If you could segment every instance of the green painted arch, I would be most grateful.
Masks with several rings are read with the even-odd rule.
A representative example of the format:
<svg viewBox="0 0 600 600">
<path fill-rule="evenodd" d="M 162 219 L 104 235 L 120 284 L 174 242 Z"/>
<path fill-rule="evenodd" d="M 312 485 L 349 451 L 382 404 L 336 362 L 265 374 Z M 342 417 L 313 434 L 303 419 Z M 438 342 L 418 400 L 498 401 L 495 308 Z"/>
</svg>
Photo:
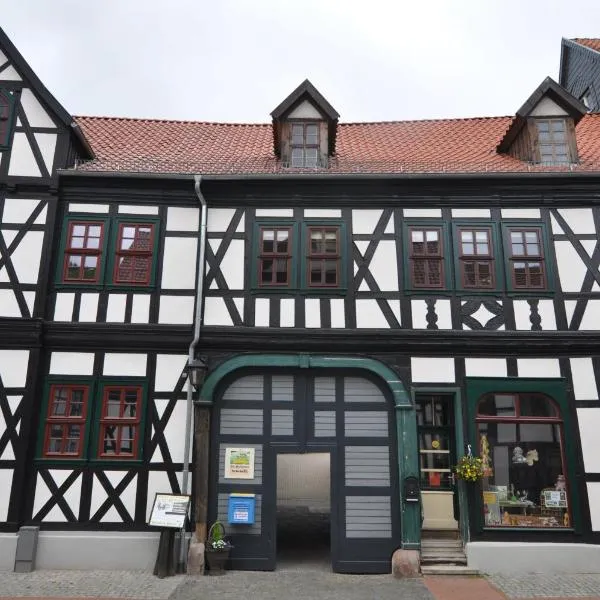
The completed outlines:
<svg viewBox="0 0 600 600">
<path fill-rule="evenodd" d="M 214 401 L 214 393 L 218 384 L 224 377 L 241 368 L 254 367 L 312 368 L 349 368 L 366 370 L 376 375 L 385 381 L 391 390 L 396 408 L 412 408 L 410 397 L 403 383 L 394 372 L 386 365 L 377 360 L 368 358 L 338 357 L 320 355 L 300 354 L 295 355 L 271 354 L 262 354 L 258 355 L 239 355 L 227 360 L 218 367 L 208 376 L 203 385 L 200 394 L 200 399 L 197 403 L 203 405 L 212 405 Z"/>
</svg>

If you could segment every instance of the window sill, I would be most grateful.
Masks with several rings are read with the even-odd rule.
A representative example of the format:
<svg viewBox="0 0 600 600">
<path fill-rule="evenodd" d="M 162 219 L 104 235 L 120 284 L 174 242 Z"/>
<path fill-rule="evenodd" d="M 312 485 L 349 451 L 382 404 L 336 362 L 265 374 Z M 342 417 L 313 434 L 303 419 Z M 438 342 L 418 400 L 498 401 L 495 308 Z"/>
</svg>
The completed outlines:
<svg viewBox="0 0 600 600">
<path fill-rule="evenodd" d="M 151 292 L 155 290 L 156 286 L 155 284 L 147 285 L 141 285 L 137 286 L 128 284 L 104 284 L 92 283 L 88 284 L 79 282 L 68 283 L 64 282 L 55 283 L 54 288 L 55 291 L 63 291 L 67 290 L 76 291 L 86 291 L 90 290 L 103 291 L 142 291 Z"/>
<path fill-rule="evenodd" d="M 298 295 L 305 296 L 346 296 L 348 290 L 344 287 L 330 288 L 253 288 L 250 293 L 255 296 L 266 295 L 281 295 L 294 296 Z"/>
</svg>

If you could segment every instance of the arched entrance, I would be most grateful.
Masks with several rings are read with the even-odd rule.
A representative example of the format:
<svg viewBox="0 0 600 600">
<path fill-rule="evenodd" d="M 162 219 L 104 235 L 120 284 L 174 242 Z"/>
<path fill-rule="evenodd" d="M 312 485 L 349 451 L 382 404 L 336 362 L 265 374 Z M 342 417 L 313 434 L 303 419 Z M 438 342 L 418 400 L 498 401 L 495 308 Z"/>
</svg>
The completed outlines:
<svg viewBox="0 0 600 600">
<path fill-rule="evenodd" d="M 331 554 L 333 571 L 350 573 L 389 572 L 392 552 L 399 547 L 416 548 L 419 544 L 420 511 L 418 504 L 404 502 L 401 493 L 404 477 L 418 475 L 416 432 L 413 407 L 402 383 L 388 367 L 375 360 L 301 355 L 237 356 L 223 364 L 210 375 L 202 389 L 202 404 L 214 403 L 211 432 L 211 466 L 209 506 L 209 519 L 227 522 L 231 494 L 253 494 L 256 507 L 254 524 L 226 525 L 235 545 L 232 560 L 233 568 L 271 570 L 276 567 L 276 489 L 277 457 L 284 453 L 327 453 L 330 457 L 331 495 Z M 227 458 L 241 449 L 249 449 L 252 465 L 251 472 L 232 474 Z"/>
</svg>

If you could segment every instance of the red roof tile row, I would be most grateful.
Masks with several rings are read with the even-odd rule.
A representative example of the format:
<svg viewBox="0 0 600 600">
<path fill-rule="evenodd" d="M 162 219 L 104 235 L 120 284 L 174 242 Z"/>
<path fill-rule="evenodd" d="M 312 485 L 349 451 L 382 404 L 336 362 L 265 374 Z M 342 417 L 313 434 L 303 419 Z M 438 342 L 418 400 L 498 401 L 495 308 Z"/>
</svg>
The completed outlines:
<svg viewBox="0 0 600 600">
<path fill-rule="evenodd" d="M 594 50 L 600 52 L 600 39 L 596 38 L 575 38 L 571 40 L 581 45 L 585 46 Z"/>
<path fill-rule="evenodd" d="M 360 173 L 459 173 L 553 171 L 600 171 L 600 114 L 588 114 L 581 119 L 576 129 L 580 163 L 571 167 L 553 167 L 533 165 L 496 152 L 496 148 L 514 118 L 506 117 L 338 124 L 336 155 L 330 161 L 328 168 L 318 170 L 337 174 Z M 88 171 L 103 171 L 171 173 L 232 174 L 307 173 L 307 169 L 288 169 L 276 159 L 273 150 L 272 124 L 232 124 L 91 117 L 77 117 L 77 121 L 96 155 L 96 159 L 79 165 L 78 169 Z"/>
</svg>

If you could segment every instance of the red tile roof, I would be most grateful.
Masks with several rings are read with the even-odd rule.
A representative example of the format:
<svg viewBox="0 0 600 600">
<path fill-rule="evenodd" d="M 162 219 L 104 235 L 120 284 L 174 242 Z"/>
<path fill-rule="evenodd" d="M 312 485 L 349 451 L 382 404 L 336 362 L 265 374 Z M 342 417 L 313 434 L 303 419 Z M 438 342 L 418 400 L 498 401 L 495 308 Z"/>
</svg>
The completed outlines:
<svg viewBox="0 0 600 600">
<path fill-rule="evenodd" d="M 496 148 L 512 121 L 512 117 L 506 117 L 339 124 L 335 156 L 327 169 L 318 169 L 331 173 L 458 173 L 556 171 L 600 171 L 600 114 L 588 114 L 577 124 L 577 136 L 580 164 L 573 167 L 547 167 L 533 165 L 496 152 Z M 224 174 L 308 173 L 306 169 L 296 170 L 283 167 L 274 155 L 271 124 L 233 124 L 92 117 L 77 117 L 77 121 L 96 155 L 96 159 L 78 166 L 79 170 L 134 172 Z"/>
<path fill-rule="evenodd" d="M 600 39 L 596 38 L 575 38 L 571 40 L 581 45 L 585 46 L 594 50 L 600 52 Z"/>
</svg>

